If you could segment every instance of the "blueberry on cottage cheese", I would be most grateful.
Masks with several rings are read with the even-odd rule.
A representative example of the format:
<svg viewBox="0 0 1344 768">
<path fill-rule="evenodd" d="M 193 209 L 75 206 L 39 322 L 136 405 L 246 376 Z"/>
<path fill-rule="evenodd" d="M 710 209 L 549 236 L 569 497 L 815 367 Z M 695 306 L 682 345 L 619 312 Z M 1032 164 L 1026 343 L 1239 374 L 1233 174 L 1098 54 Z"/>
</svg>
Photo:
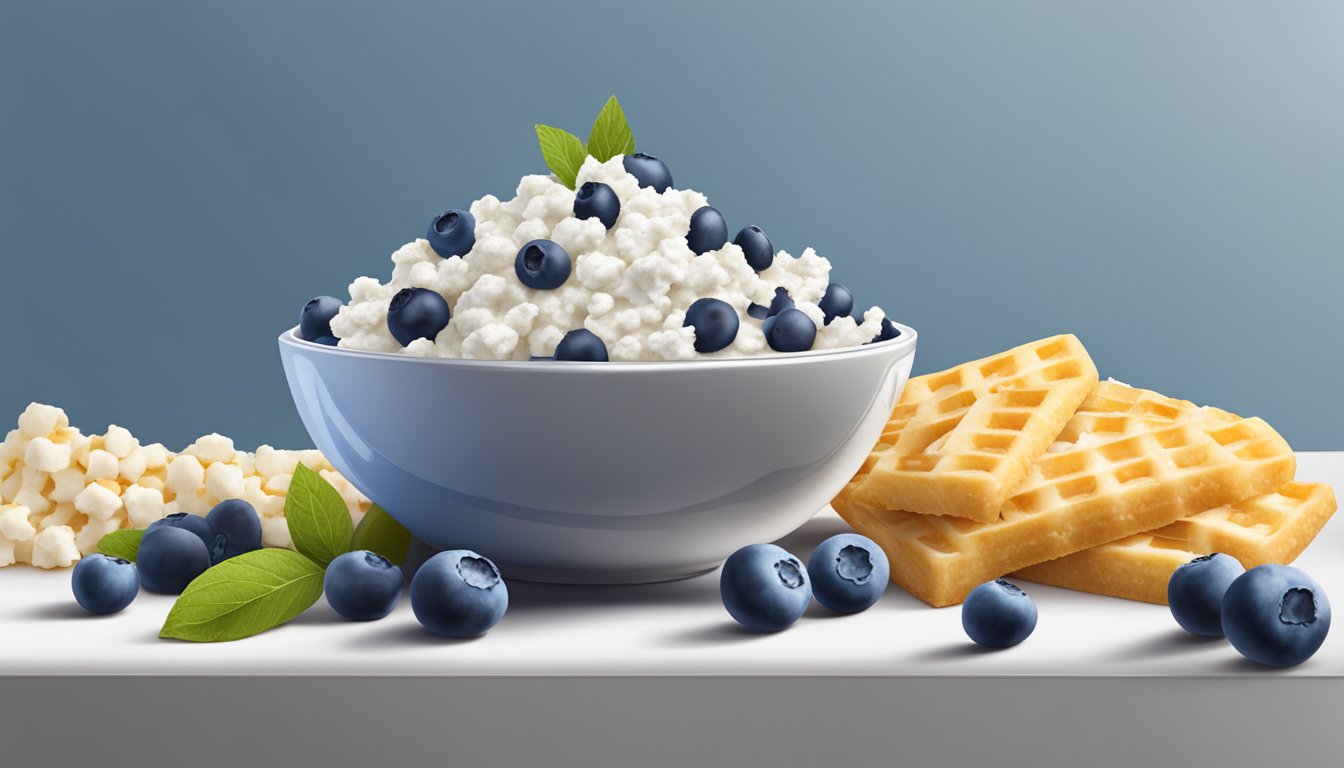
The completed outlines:
<svg viewBox="0 0 1344 768">
<path fill-rule="evenodd" d="M 467 255 L 475 244 L 475 219 L 469 211 L 454 209 L 443 213 L 433 219 L 428 229 L 426 237 L 432 249 L 442 258 Z"/>
<path fill-rule="evenodd" d="M 795 303 L 789 295 L 787 290 L 782 287 L 776 287 L 774 296 L 768 307 L 753 303 L 748 306 L 747 314 L 752 317 L 763 320 L 776 315 L 784 309 L 794 307 Z"/>
<path fill-rule="evenodd" d="M 327 335 L 325 336 L 321 336 L 311 340 L 315 343 L 327 346 L 335 347 L 339 345 L 339 339 L 331 335 Z"/>
<path fill-rule="evenodd" d="M 687 236 L 687 242 L 692 252 L 698 255 L 721 249 L 727 243 L 727 225 L 721 213 L 716 209 L 710 206 L 702 206 L 691 215 L 689 230 Z"/>
<path fill-rule="evenodd" d="M 697 352 L 706 353 L 718 351 L 730 345 L 736 337 L 739 329 L 740 323 L 736 310 L 728 303 L 719 299 L 703 298 L 692 303 L 687 311 L 683 326 L 693 327 L 695 331 L 694 347 Z"/>
<path fill-rule="evenodd" d="M 816 325 L 804 312 L 796 308 L 790 307 L 765 320 L 762 326 L 763 333 L 770 348 L 779 352 L 798 352 L 811 350 L 817 332 Z"/>
<path fill-rule="evenodd" d="M 566 361 L 608 362 L 608 353 L 604 343 L 597 335 L 586 329 L 577 329 L 567 333 L 556 347 L 554 360 Z"/>
<path fill-rule="evenodd" d="M 813 598 L 806 569 L 800 561 L 784 549 L 772 544 L 754 544 L 737 549 L 724 563 L 720 580 L 721 598 L 726 609 L 733 619 L 748 629 L 759 632 L 773 632 L 782 630 L 796 622 Z"/>
<path fill-rule="evenodd" d="M 196 535 L 208 548 L 214 545 L 214 536 L 209 524 L 203 516 L 182 512 L 168 515 L 150 524 L 146 529 L 146 533 L 160 527 L 171 527 L 184 529 Z"/>
<path fill-rule="evenodd" d="M 573 209 L 575 216 L 581 219 L 597 218 L 609 231 L 615 224 L 620 212 L 620 201 L 613 189 L 607 184 L 589 181 L 581 185 L 576 194 Z"/>
<path fill-rule="evenodd" d="M 1283 667 L 1295 666 L 1307 660 L 1318 650 L 1328 633 L 1331 621 L 1330 605 L 1320 584 L 1300 569 L 1282 565 L 1263 565 L 1246 571 L 1227 588 L 1221 607 L 1222 630 L 1232 646 L 1247 659 L 1266 666 Z"/>
<path fill-rule="evenodd" d="M 210 554 L 204 542 L 195 534 L 183 528 L 168 526 L 160 526 L 147 529 L 139 545 L 136 563 L 142 585 L 149 591 L 168 594 L 180 594 L 190 582 L 210 567 Z"/>
<path fill-rule="evenodd" d="M 390 301 L 387 319 L 388 329 L 396 340 L 404 347 L 417 339 L 424 338 L 432 341 L 448 324 L 451 314 L 448 304 L 437 292 L 422 288 L 406 288 L 397 292 Z"/>
<path fill-rule="evenodd" d="M 518 252 L 515 261 L 515 272 L 519 280 L 525 285 L 533 289 L 548 290 L 557 288 L 566 282 L 571 272 L 572 264 L 569 254 L 558 244 L 550 240 L 539 239 L 527 242 Z"/>
<path fill-rule="evenodd" d="M 212 533 L 211 550 L 211 565 L 236 556 L 262 547 L 262 531 L 259 516 L 251 504 L 241 499 L 229 499 L 218 504 L 205 516 Z"/>
<path fill-rule="evenodd" d="M 637 153 L 624 157 L 622 162 L 625 171 L 636 178 L 640 187 L 653 188 L 657 193 L 662 193 L 672 186 L 673 182 L 672 176 L 666 164 L 657 157 L 643 153 Z"/>
<path fill-rule="evenodd" d="M 963 628 L 972 641 L 982 646 L 994 648 L 1006 648 L 1019 644 L 1031 634 L 1037 624 L 1037 609 L 1035 603 L 1022 589 L 1002 578 L 977 586 L 967 597 L 962 607 L 961 617 Z"/>
<path fill-rule="evenodd" d="M 830 283 L 820 301 L 819 306 L 824 315 L 824 325 L 829 325 L 836 317 L 848 317 L 852 313 L 854 302 L 851 292 L 843 285 L 836 283 Z"/>
<path fill-rule="evenodd" d="M 1167 594 L 1170 611 L 1177 622 L 1183 629 L 1195 635 L 1207 637 L 1219 637 L 1223 635 L 1221 620 L 1221 604 L 1227 589 L 1245 570 L 1239 561 L 1226 554 L 1216 553 L 1195 558 L 1177 568 L 1169 579 Z"/>
<path fill-rule="evenodd" d="M 507 609 L 508 597 L 507 588 L 498 570 L 491 561 L 470 550 L 451 550 L 436 554 L 419 567 L 411 581 L 410 594 L 412 609 L 418 621 L 433 633 L 450 637 L 474 637 L 484 634 L 498 622 Z"/>
<path fill-rule="evenodd" d="M 300 337 L 309 341 L 318 341 L 323 337 L 333 336 L 330 323 L 339 311 L 342 305 L 340 300 L 330 296 L 318 296 L 308 301 L 302 309 L 299 326 Z"/>
<path fill-rule="evenodd" d="M 106 614 L 118 612 L 128 606 L 137 596 L 139 588 L 139 578 L 135 564 L 121 558 L 98 553 L 86 556 L 77 563 L 72 573 L 72 590 L 77 603 L 88 612 L 96 614 Z"/>
<path fill-rule="evenodd" d="M 853 533 L 844 533 L 828 538 L 819 545 L 809 559 L 807 567 L 814 595 L 818 602 L 830 610 L 843 613 L 853 613 L 865 610 L 876 602 L 884 593 L 890 576 L 888 559 L 883 551 L 869 538 Z"/>
<path fill-rule="evenodd" d="M 755 272 L 759 273 L 770 267 L 774 259 L 773 245 L 763 231 L 755 225 L 749 225 L 739 231 L 733 241 L 737 245 L 743 250 L 746 260 Z"/>
<path fill-rule="evenodd" d="M 324 593 L 328 603 L 340 616 L 353 621 L 369 621 L 383 618 L 393 610 L 401 596 L 403 585 L 402 569 L 379 554 L 364 549 L 339 555 L 327 566 L 324 576 Z"/>
<path fill-rule="evenodd" d="M 880 333 L 873 338 L 870 343 L 875 343 L 894 339 L 900 336 L 900 331 L 894 325 L 889 318 L 884 317 L 881 322 L 881 328 Z"/>
</svg>

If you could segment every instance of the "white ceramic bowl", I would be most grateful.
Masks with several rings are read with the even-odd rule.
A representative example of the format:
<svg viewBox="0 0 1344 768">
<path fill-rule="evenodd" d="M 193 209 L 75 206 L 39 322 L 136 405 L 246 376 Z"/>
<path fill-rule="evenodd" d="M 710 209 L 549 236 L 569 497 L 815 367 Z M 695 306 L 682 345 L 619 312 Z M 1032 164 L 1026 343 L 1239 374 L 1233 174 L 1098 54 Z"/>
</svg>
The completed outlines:
<svg viewBox="0 0 1344 768">
<path fill-rule="evenodd" d="M 294 403 L 315 444 L 347 478 L 426 543 L 439 548 L 471 548 L 494 560 L 507 578 L 576 583 L 636 583 L 682 578 L 712 569 L 740 546 L 777 539 L 807 521 L 844 486 L 873 446 L 910 373 L 916 345 L 916 331 L 898 324 L 899 338 L 862 347 L 756 358 L 658 363 L 503 362 L 432 359 L 345 350 L 302 341 L 291 328 L 278 341 Z"/>
</svg>

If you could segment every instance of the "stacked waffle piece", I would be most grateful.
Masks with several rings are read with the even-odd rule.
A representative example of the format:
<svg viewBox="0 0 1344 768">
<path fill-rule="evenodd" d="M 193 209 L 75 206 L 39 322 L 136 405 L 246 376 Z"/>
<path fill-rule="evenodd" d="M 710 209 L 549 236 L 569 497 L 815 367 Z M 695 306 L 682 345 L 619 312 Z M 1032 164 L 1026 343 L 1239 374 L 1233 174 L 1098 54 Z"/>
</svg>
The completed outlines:
<svg viewBox="0 0 1344 768">
<path fill-rule="evenodd" d="M 1295 459 L 1289 446 L 1267 423 L 1112 382 L 1098 382 L 1095 366 L 1075 336 L 1058 336 L 910 381 L 878 445 L 832 505 L 855 529 L 875 540 L 890 556 L 892 579 L 934 607 L 960 603 L 975 585 L 1009 574 L 1073 589 L 1163 603 L 1170 572 L 1198 554 L 1219 550 L 1237 557 L 1247 566 L 1293 560 L 1336 508 L 1330 486 L 1293 482 Z"/>
</svg>

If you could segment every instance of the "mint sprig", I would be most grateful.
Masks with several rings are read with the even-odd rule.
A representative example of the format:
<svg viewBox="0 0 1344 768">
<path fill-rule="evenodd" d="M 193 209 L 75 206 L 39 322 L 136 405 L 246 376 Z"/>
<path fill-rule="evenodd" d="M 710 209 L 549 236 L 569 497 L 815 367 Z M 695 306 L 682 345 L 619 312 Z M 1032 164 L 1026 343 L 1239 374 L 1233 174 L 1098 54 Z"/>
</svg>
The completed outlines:
<svg viewBox="0 0 1344 768">
<path fill-rule="evenodd" d="M 104 535 L 97 543 L 97 548 L 100 553 L 134 562 L 138 553 L 138 547 L 144 534 L 144 530 L 118 530 Z"/>
<path fill-rule="evenodd" d="M 611 96 L 604 105 L 591 128 L 587 145 L 576 136 L 562 129 L 542 124 L 535 125 L 542 156 L 548 166 L 558 179 L 570 189 L 575 189 L 578 172 L 587 156 L 591 156 L 603 163 L 616 156 L 633 154 L 635 150 L 633 134 L 616 96 Z"/>
<path fill-rule="evenodd" d="M 577 173 L 587 154 L 586 149 L 578 137 L 561 129 L 537 123 L 535 127 L 543 157 L 551 170 L 566 187 L 574 190 Z"/>
<path fill-rule="evenodd" d="M 268 548 L 252 551 L 226 560 L 210 568 L 190 583 L 174 604 L 160 632 L 160 637 L 200 642 L 230 641 L 250 636 L 287 622 L 313 605 L 322 594 L 324 569 L 304 555 L 286 549 Z"/>
<path fill-rule="evenodd" d="M 292 477 L 285 501 L 285 515 L 288 529 L 296 550 L 309 558 L 319 566 L 324 567 L 338 556 L 350 551 L 353 531 L 348 508 L 339 493 L 317 473 L 300 463 Z"/>
<path fill-rule="evenodd" d="M 607 101 L 597 117 L 591 129 L 587 145 L 588 154 L 601 162 L 605 162 L 616 156 L 633 154 L 635 146 L 633 134 L 617 98 L 613 95 Z"/>
<path fill-rule="evenodd" d="M 351 550 L 368 550 L 379 554 L 398 566 L 404 563 L 409 551 L 411 537 L 410 532 L 379 506 L 373 505 L 361 520 L 360 524 L 355 528 Z"/>
</svg>

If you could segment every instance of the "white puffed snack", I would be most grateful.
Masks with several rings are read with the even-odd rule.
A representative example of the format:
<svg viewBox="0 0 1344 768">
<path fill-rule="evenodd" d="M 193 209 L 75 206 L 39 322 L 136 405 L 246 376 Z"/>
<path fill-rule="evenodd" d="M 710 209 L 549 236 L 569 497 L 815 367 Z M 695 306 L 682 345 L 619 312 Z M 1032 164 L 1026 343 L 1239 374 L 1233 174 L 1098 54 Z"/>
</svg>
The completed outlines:
<svg viewBox="0 0 1344 768">
<path fill-rule="evenodd" d="M 33 541 L 31 556 L 32 565 L 46 569 L 67 567 L 75 563 L 82 557 L 75 541 L 75 531 L 69 526 L 61 525 L 45 529 L 37 533 Z"/>
</svg>

